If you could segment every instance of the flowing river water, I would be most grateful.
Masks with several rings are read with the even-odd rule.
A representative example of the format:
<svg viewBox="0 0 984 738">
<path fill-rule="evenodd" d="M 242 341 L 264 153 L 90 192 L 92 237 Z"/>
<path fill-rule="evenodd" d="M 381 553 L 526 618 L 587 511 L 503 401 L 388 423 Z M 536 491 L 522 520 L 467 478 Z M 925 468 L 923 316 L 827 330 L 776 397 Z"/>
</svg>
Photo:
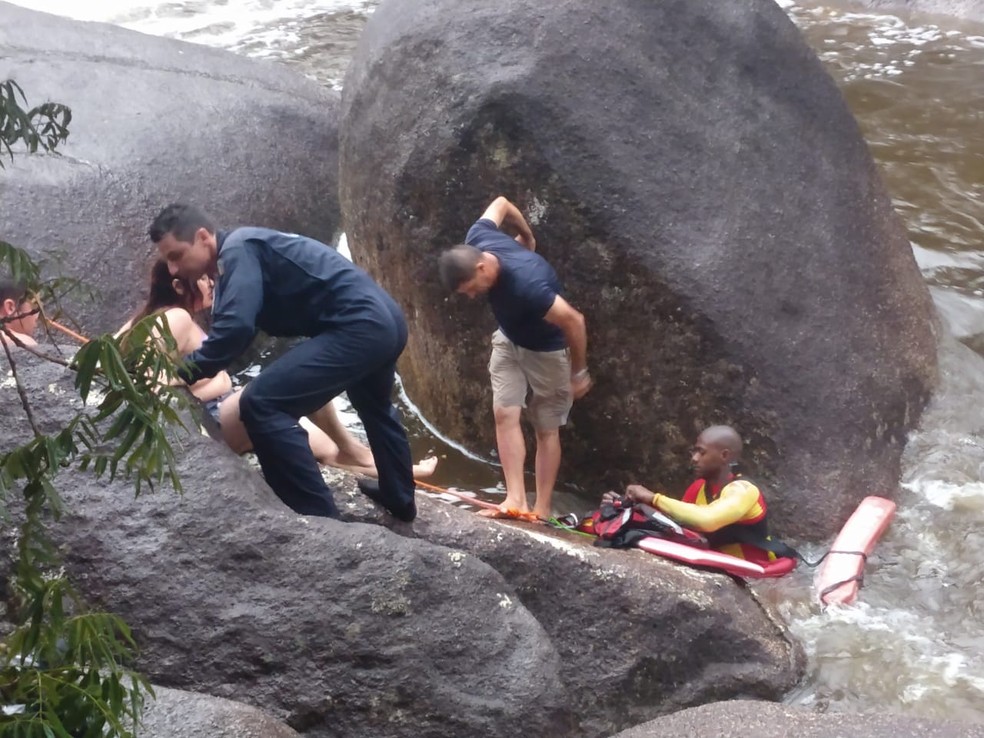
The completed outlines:
<svg viewBox="0 0 984 738">
<path fill-rule="evenodd" d="M 945 341 L 941 356 L 943 386 L 907 449 L 897 518 L 868 564 L 860 604 L 821 612 L 811 600 L 811 572 L 755 585 L 758 596 L 776 605 L 806 649 L 811 663 L 806 679 L 786 700 L 830 711 L 898 712 L 984 723 L 984 597 L 980 575 L 984 552 L 984 224 L 984 27 L 952 20 L 932 22 L 889 15 L 862 14 L 780 0 L 840 86 L 859 123 L 910 233 L 913 250 L 941 317 L 954 339 Z M 174 0 L 164 3 L 141 0 L 15 0 L 22 5 L 83 19 L 111 22 L 148 33 L 179 38 L 295 65 L 304 73 L 336 89 L 375 0 Z M 495 468 L 470 458 L 416 425 L 413 430 L 417 456 L 432 448 L 444 455 L 436 482 L 491 488 L 499 477 Z M 822 547 L 808 547 L 806 554 L 820 554 Z"/>
</svg>

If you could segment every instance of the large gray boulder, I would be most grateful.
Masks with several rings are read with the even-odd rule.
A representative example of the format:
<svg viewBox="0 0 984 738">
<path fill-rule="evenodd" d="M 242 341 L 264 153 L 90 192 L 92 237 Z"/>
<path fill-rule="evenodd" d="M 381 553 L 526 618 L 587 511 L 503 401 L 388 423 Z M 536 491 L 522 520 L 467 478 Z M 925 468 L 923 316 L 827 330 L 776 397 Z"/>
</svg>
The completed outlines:
<svg viewBox="0 0 984 738">
<path fill-rule="evenodd" d="M 569 727 L 556 652 L 548 636 L 499 574 L 475 557 L 395 534 L 380 526 L 299 516 L 283 506 L 253 470 L 213 440 L 197 434 L 184 437 L 177 451 L 184 495 L 167 490 L 134 498 L 131 483 L 98 481 L 70 470 L 58 475 L 57 486 L 69 510 L 51 530 L 62 549 L 67 573 L 92 605 L 117 613 L 130 624 L 141 650 L 137 667 L 156 684 L 209 694 L 253 705 L 307 736 L 510 736 L 518 723 L 538 735 L 562 735 Z M 25 357 L 20 365 L 41 430 L 54 430 L 69 416 L 71 391 L 61 370 Z M 10 382 L 0 385 L 0 408 L 7 431 L 0 443 L 0 454 L 26 435 L 24 415 Z M 0 536 L 0 592 L 8 571 L 12 534 Z"/>
<path fill-rule="evenodd" d="M 699 571 L 635 550 L 615 550 L 592 547 L 592 539 L 542 526 L 489 520 L 418 494 L 418 517 L 413 526 L 413 534 L 477 557 L 500 572 L 552 639 L 559 654 L 568 705 L 582 735 L 603 736 L 669 712 L 715 700 L 740 698 L 777 700 L 794 687 L 804 673 L 805 657 L 773 612 L 761 605 L 747 586 L 726 575 Z"/>
<path fill-rule="evenodd" d="M 748 589 L 724 575 L 699 572 L 637 552 L 597 549 L 587 539 L 543 528 L 490 521 L 418 494 L 419 516 L 412 526 L 397 523 L 335 474 L 336 498 L 353 523 L 296 516 L 281 505 L 246 464 L 206 437 L 183 437 L 178 457 L 186 494 L 180 498 L 166 490 L 134 500 L 126 482 L 100 483 L 85 475 L 65 471 L 57 480 L 70 512 L 54 528 L 71 576 L 91 602 L 122 615 L 133 627 L 142 651 L 139 666 L 155 683 L 224 697 L 257 707 L 308 736 L 332 735 L 331 725 L 346 725 L 345 735 L 512 735 L 517 721 L 542 735 L 601 736 L 707 700 L 741 698 L 780 699 L 803 675 L 803 654 L 771 611 L 763 608 Z M 74 414 L 73 394 L 60 370 L 18 352 L 20 368 L 41 431 L 54 433 Z M 0 454 L 19 441 L 25 418 L 8 380 L 0 385 L 0 407 L 10 430 L 0 441 Z M 14 528 L 0 542 L 0 592 L 4 587 Z"/>
<path fill-rule="evenodd" d="M 147 701 L 139 735 L 143 738 L 251 738 L 299 738 L 299 734 L 282 723 L 271 718 L 255 708 L 236 702 L 206 695 L 158 687 L 154 687 L 155 697 Z"/>
<path fill-rule="evenodd" d="M 818 539 L 836 531 L 863 495 L 896 490 L 901 450 L 937 379 L 933 312 L 903 229 L 842 95 L 781 9 L 771 0 L 732 3 L 704 0 L 602 4 L 586 0 L 549 4 L 520 0 L 478 5 L 447 0 L 390 0 L 372 15 L 344 84 L 340 142 L 341 205 L 353 253 L 403 305 L 410 321 L 410 341 L 400 369 L 409 393 L 425 415 L 450 436 L 484 453 L 494 446 L 486 362 L 493 321 L 488 307 L 443 294 L 436 275 L 436 255 L 458 241 L 494 195 L 505 194 L 518 203 L 532 223 L 540 252 L 558 269 L 569 299 L 586 314 L 595 389 L 575 409 L 565 439 L 563 479 L 594 489 L 631 480 L 680 489 L 687 479 L 688 449 L 700 428 L 710 423 L 733 423 L 749 442 L 748 470 L 771 488 L 770 505 L 779 532 Z"/>
<path fill-rule="evenodd" d="M 759 738 L 849 738 L 856 736 L 867 738 L 897 738 L 901 736 L 918 736 L 922 738 L 984 738 L 984 727 L 967 723 L 917 718 L 901 715 L 834 713 L 819 714 L 806 708 L 755 701 L 730 701 L 715 703 L 679 712 L 619 733 L 611 738 L 677 738 L 682 735 L 691 738 L 731 738 L 735 736 L 755 736 Z"/>
<path fill-rule="evenodd" d="M 78 297 L 67 306 L 87 334 L 116 329 L 144 298 L 152 248 L 145 231 L 160 208 L 173 200 L 194 201 L 211 212 L 223 226 L 254 224 L 300 232 L 330 242 L 338 226 L 337 179 L 337 95 L 281 64 L 259 62 L 199 45 L 154 37 L 104 24 L 73 21 L 0 2 L 0 80 L 14 78 L 24 89 L 30 105 L 52 100 L 69 105 L 74 113 L 69 136 L 58 157 L 18 156 L 0 172 L 0 238 L 55 262 L 65 275 L 82 278 L 100 293 L 93 302 Z"/>
</svg>

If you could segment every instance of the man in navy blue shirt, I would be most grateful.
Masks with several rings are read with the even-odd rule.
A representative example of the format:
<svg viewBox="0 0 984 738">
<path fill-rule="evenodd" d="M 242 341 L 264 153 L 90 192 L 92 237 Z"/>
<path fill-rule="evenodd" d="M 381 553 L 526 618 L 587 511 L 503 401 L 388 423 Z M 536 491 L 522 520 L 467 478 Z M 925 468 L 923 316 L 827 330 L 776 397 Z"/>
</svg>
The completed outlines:
<svg viewBox="0 0 984 738">
<path fill-rule="evenodd" d="M 187 366 L 179 375 L 189 384 L 223 370 L 249 346 L 259 328 L 273 336 L 304 336 L 309 337 L 267 367 L 243 391 L 240 404 L 241 416 L 268 484 L 289 507 L 301 514 L 339 517 L 330 488 L 325 483 L 298 419 L 314 411 L 345 390 L 362 420 L 379 474 L 379 483 L 360 482 L 360 489 L 402 521 L 412 521 L 416 514 L 411 455 L 406 433 L 391 400 L 396 362 L 408 338 L 402 310 L 368 275 L 329 246 L 306 237 L 260 228 L 238 228 L 229 232 L 217 231 L 209 217 L 194 205 L 174 204 L 163 209 L 148 231 L 172 274 L 194 282 L 205 273 L 215 280 L 211 329 L 200 349 L 186 357 Z"/>
<path fill-rule="evenodd" d="M 586 363 L 587 338 L 584 317 L 564 299 L 557 273 L 535 250 L 535 237 L 521 212 L 503 196 L 495 199 L 466 235 L 466 242 L 443 253 L 439 260 L 440 277 L 446 289 L 474 298 L 486 293 L 499 326 L 492 339 L 492 352 L 489 364 L 498 450 L 508 492 L 499 510 L 529 513 L 524 477 L 525 444 L 520 424 L 521 410 L 526 407 L 536 435 L 536 496 L 533 512 L 543 520 L 552 517 L 551 500 L 561 458 L 559 428 L 565 424 L 572 404 L 590 389 L 591 382 Z M 503 227 L 519 233 L 514 237 L 508 236 Z"/>
</svg>

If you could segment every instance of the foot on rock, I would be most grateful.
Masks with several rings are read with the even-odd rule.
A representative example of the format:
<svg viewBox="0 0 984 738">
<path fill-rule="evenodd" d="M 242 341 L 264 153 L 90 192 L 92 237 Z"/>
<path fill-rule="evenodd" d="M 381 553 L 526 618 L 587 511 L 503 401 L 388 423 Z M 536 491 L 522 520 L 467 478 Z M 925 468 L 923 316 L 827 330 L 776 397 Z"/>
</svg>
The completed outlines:
<svg viewBox="0 0 984 738">
<path fill-rule="evenodd" d="M 357 483 L 358 489 L 371 500 L 385 509 L 398 520 L 409 523 L 416 518 L 417 511 L 413 497 L 408 501 L 396 501 L 392 496 L 385 493 L 381 490 L 378 480 L 372 479 L 359 479 Z"/>
</svg>

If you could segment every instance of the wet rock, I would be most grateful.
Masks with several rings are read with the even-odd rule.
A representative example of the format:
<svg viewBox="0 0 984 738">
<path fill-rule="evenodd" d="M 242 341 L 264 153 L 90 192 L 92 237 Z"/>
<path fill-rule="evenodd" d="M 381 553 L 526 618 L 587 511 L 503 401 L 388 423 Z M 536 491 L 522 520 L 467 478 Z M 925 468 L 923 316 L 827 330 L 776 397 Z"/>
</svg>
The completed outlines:
<svg viewBox="0 0 984 738">
<path fill-rule="evenodd" d="M 584 0 L 548 5 L 509 0 L 488 7 L 446 0 L 382 3 L 369 22 L 344 85 L 340 145 L 341 206 L 353 254 L 405 306 L 411 337 L 400 369 L 410 395 L 428 418 L 453 438 L 485 454 L 495 446 L 486 365 L 494 322 L 487 306 L 443 294 L 435 271 L 438 252 L 459 241 L 493 196 L 507 194 L 528 214 L 541 253 L 557 268 L 571 301 L 587 315 L 594 390 L 575 407 L 566 435 L 563 479 L 595 491 L 632 480 L 681 491 L 689 477 L 687 450 L 701 428 L 710 423 L 733 423 L 747 440 L 746 471 L 767 487 L 775 529 L 786 535 L 818 540 L 836 531 L 865 494 L 892 494 L 898 485 L 900 452 L 937 379 L 933 309 L 904 231 L 843 97 L 784 12 L 772 1 L 600 4 Z"/>
<path fill-rule="evenodd" d="M 158 687 L 154 687 L 156 698 L 147 702 L 140 732 L 146 738 L 260 738 L 297 738 L 299 734 L 282 723 L 271 718 L 259 710 L 236 702 L 206 695 Z"/>
<path fill-rule="evenodd" d="M 281 504 L 255 473 L 218 443 L 198 435 L 183 436 L 177 450 L 184 495 L 165 489 L 134 499 L 132 484 L 94 480 L 89 475 L 66 471 L 56 481 L 69 511 L 53 528 L 53 538 L 60 544 L 69 575 L 90 603 L 121 615 L 131 626 L 141 650 L 138 666 L 156 684 L 210 694 L 252 705 L 308 736 L 512 736 L 518 723 L 535 735 L 563 735 L 568 727 L 559 676 L 559 658 L 549 638 L 503 578 L 478 558 L 394 534 L 380 526 L 297 516 Z M 64 419 L 71 391 L 59 369 L 25 359 L 21 367 L 40 423 L 47 429 Z M 9 381 L 0 390 L 0 409 L 6 421 L 2 450 L 25 435 L 24 416 Z M 0 544 L 9 558 L 11 537 L 3 536 Z"/>
<path fill-rule="evenodd" d="M 594 736 L 609 734 L 668 712 L 710 701 L 739 698 L 779 699 L 796 684 L 804 672 L 805 657 L 775 615 L 763 607 L 746 586 L 723 574 L 700 572 L 641 552 L 594 548 L 591 539 L 542 527 L 488 520 L 418 493 L 418 518 L 408 533 L 461 551 L 460 560 L 476 557 L 498 570 L 549 634 L 559 653 L 567 704 L 578 723 L 579 734 Z M 365 510 L 365 504 L 355 500 L 357 510 Z"/>
<path fill-rule="evenodd" d="M 867 738 L 896 738 L 900 736 L 918 736 L 922 738 L 984 738 L 984 727 L 951 721 L 922 719 L 900 715 L 834 713 L 820 714 L 805 708 L 754 701 L 731 701 L 711 704 L 679 712 L 619 733 L 611 738 L 677 738 L 682 735 L 691 738 L 721 738 L 746 735 L 761 738 L 844 738 L 848 736 L 863 736 Z"/>
<path fill-rule="evenodd" d="M 2 79 L 13 78 L 23 87 L 30 105 L 52 100 L 71 106 L 73 114 L 68 141 L 59 148 L 62 156 L 16 156 L 0 174 L 0 238 L 49 259 L 67 275 L 81 278 L 99 293 L 93 302 L 79 297 L 67 304 L 87 335 L 117 328 L 144 298 L 152 248 L 145 231 L 161 207 L 174 200 L 194 201 L 212 213 L 222 226 L 250 224 L 296 231 L 330 242 L 338 225 L 337 182 L 337 95 L 280 64 L 253 61 L 225 51 L 143 34 L 105 24 L 73 21 L 0 2 L 0 55 L 4 60 Z"/>
</svg>

